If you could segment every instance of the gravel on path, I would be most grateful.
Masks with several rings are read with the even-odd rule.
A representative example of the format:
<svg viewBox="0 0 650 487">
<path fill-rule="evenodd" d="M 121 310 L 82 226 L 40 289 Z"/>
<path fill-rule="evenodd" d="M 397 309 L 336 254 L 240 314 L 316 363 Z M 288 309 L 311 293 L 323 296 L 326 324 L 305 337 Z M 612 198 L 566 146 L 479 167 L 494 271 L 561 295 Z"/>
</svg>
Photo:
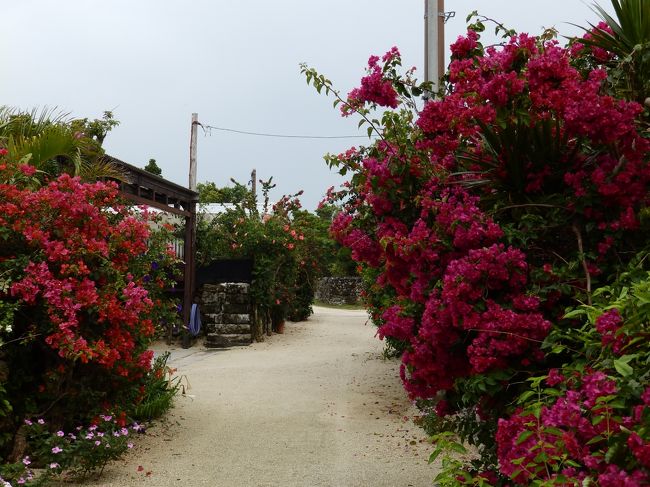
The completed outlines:
<svg viewBox="0 0 650 487">
<path fill-rule="evenodd" d="M 426 462 L 432 449 L 423 431 L 411 422 L 417 411 L 407 399 L 398 377 L 399 362 L 382 358 L 382 343 L 374 337 L 375 329 L 367 320 L 365 312 L 315 307 L 315 313 L 307 322 L 286 324 L 285 334 L 269 337 L 263 342 L 227 350 L 208 350 L 198 346 L 185 350 L 173 348 L 170 363 L 190 386 L 185 397 L 178 397 L 174 409 L 144 436 L 137 438 L 136 447 L 125 459 L 109 465 L 99 479 L 85 482 L 85 486 L 125 487 L 133 485 L 156 486 L 202 486 L 307 487 L 318 486 L 367 487 L 431 486 L 436 469 Z"/>
</svg>

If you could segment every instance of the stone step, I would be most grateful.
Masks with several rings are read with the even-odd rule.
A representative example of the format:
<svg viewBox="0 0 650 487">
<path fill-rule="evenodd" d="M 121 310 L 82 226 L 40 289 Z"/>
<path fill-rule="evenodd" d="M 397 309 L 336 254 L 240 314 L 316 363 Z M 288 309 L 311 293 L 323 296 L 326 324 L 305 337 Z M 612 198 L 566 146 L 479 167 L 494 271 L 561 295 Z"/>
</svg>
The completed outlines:
<svg viewBox="0 0 650 487">
<path fill-rule="evenodd" d="M 203 320 L 206 324 L 214 323 L 218 324 L 219 323 L 244 324 L 250 324 L 250 314 L 247 313 L 237 314 L 224 313 L 208 314 L 207 313 L 203 315 Z"/>
<path fill-rule="evenodd" d="M 209 334 L 251 334 L 251 324 L 222 323 L 211 323 L 205 326 Z"/>
<path fill-rule="evenodd" d="M 209 348 L 217 348 L 244 345 L 250 345 L 252 342 L 252 338 L 250 333 L 244 334 L 213 334 L 208 334 L 204 345 Z"/>
<path fill-rule="evenodd" d="M 222 322 L 226 323 L 243 324 L 250 324 L 250 314 L 246 313 L 237 314 L 227 313 L 222 313 Z"/>
<path fill-rule="evenodd" d="M 222 309 L 225 314 L 242 314 L 248 315 L 250 312 L 250 305 L 247 303 L 243 304 L 237 303 L 224 303 Z"/>
</svg>

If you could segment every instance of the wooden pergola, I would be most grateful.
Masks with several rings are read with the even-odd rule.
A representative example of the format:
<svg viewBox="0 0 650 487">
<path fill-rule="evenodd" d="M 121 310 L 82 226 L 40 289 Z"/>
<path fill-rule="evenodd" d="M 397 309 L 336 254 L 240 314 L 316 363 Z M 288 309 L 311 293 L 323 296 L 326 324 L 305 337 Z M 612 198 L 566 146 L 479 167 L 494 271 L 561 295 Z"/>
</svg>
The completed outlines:
<svg viewBox="0 0 650 487">
<path fill-rule="evenodd" d="M 183 307 L 183 318 L 185 326 L 189 326 L 190 314 L 195 289 L 196 209 L 199 194 L 194 191 L 160 177 L 142 169 L 110 156 L 105 156 L 104 159 L 114 165 L 126 174 L 126 181 L 115 181 L 119 184 L 122 197 L 136 204 L 149 206 L 171 214 L 183 217 L 185 222 L 184 237 Z"/>
</svg>

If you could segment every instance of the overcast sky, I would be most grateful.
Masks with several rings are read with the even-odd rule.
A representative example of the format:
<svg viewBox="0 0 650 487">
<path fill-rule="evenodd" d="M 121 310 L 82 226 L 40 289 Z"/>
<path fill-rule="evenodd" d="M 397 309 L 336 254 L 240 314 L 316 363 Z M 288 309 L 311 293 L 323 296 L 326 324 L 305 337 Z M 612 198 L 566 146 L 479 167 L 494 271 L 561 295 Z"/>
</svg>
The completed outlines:
<svg viewBox="0 0 650 487">
<path fill-rule="evenodd" d="M 382 54 L 395 44 L 402 52 L 404 66 L 416 66 L 423 77 L 423 22 L 424 0 L 332 0 L 316 2 L 304 0 L 175 0 L 0 0 L 3 23 L 0 32 L 0 103 L 20 108 L 57 107 L 75 117 L 99 118 L 104 110 L 112 110 L 121 124 L 106 139 L 105 148 L 111 155 L 142 168 L 150 158 L 155 158 L 167 179 L 186 186 L 188 182 L 189 129 L 192 112 L 198 112 L 202 124 L 254 132 L 315 135 L 358 135 L 354 118 L 342 119 L 326 97 L 317 95 L 299 73 L 299 63 L 304 61 L 329 77 L 344 94 L 357 85 L 370 54 Z M 326 167 L 322 157 L 326 152 L 339 153 L 352 145 L 367 144 L 367 139 L 325 140 L 276 139 L 217 132 L 204 136 L 201 132 L 198 143 L 198 180 L 227 184 L 231 177 L 246 183 L 253 167 L 263 179 L 273 176 L 279 187 L 274 197 L 304 189 L 303 206 L 313 210 L 327 188 L 342 181 Z M 465 16 L 474 9 L 520 31 L 539 33 L 543 27 L 554 26 L 567 36 L 580 32 L 571 25 L 597 21 L 588 0 L 446 0 L 446 9 L 457 13 L 446 25 L 447 45 L 465 30 Z M 601 5 L 609 7 L 609 0 L 600 0 Z"/>
</svg>

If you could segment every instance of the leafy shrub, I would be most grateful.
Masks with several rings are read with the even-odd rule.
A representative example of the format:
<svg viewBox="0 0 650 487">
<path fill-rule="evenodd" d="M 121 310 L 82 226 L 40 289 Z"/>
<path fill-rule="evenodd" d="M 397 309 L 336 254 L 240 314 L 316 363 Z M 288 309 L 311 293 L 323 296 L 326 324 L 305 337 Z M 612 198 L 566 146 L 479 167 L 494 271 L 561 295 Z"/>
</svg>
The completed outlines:
<svg viewBox="0 0 650 487">
<path fill-rule="evenodd" d="M 178 392 L 180 385 L 180 378 L 173 378 L 172 376 L 175 370 L 166 365 L 171 352 L 166 352 L 155 359 L 142 387 L 144 391 L 140 402 L 134 406 L 130 416 L 139 421 L 149 421 L 159 417 L 171 408 L 175 396 Z"/>
<path fill-rule="evenodd" d="M 534 483 L 552 479 L 558 483 L 595 482 L 601 485 L 643 484 L 649 482 L 650 446 L 650 372 L 647 366 L 650 360 L 646 326 L 650 319 L 650 273 L 635 268 L 631 273 L 626 273 L 612 285 L 594 291 L 594 305 L 583 305 L 567 314 L 565 318 L 576 319 L 588 318 L 583 324 L 562 330 L 556 328 L 548 336 L 545 346 L 550 356 L 558 355 L 567 360 L 562 352 L 569 349 L 574 357 L 557 368 L 550 369 L 547 375 L 528 378 L 529 388 L 518 397 L 518 409 L 508 418 L 500 419 L 496 436 L 501 471 L 520 483 Z"/>
<path fill-rule="evenodd" d="M 92 472 L 102 471 L 108 462 L 119 458 L 133 446 L 132 437 L 136 432 L 143 431 L 143 427 L 135 423 L 129 427 L 122 425 L 120 420 L 110 416 L 100 415 L 88 427 L 78 426 L 68 432 L 60 430 L 53 433 L 43 419 L 25 421 L 30 445 L 30 453 L 14 464 L 6 464 L 0 467 L 0 481 L 6 483 L 2 485 L 27 485 L 31 486 L 42 485 L 52 479 L 65 474 L 66 478 L 82 479 Z M 33 468 L 39 469 L 36 474 Z"/>
</svg>

